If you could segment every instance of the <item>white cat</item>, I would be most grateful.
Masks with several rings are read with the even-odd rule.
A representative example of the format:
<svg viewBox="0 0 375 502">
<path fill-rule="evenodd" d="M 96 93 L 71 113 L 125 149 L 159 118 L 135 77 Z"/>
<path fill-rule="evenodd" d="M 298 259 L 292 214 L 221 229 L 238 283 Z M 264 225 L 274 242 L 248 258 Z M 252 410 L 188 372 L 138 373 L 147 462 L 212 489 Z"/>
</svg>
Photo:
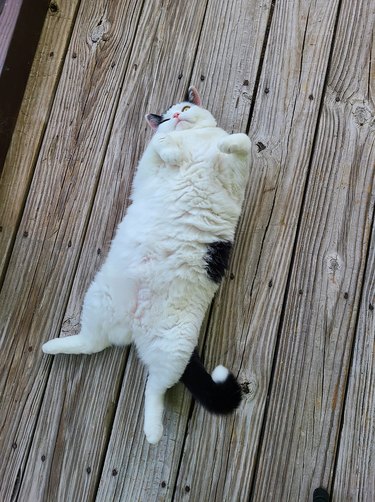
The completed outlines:
<svg viewBox="0 0 375 502">
<path fill-rule="evenodd" d="M 86 293 L 81 318 L 81 332 L 75 336 L 54 339 L 43 344 L 43 352 L 50 354 L 66 353 L 70 354 L 99 352 L 111 345 L 127 345 L 134 342 L 140 357 L 147 367 L 149 372 L 145 395 L 145 415 L 144 430 L 149 443 L 158 443 L 163 433 L 162 421 L 164 393 L 181 378 L 197 400 L 213 413 L 229 413 L 237 407 L 241 399 L 241 388 L 233 375 L 221 365 L 210 376 L 204 368 L 195 349 L 202 321 L 228 264 L 229 256 L 249 174 L 250 139 L 244 134 L 229 134 L 217 127 L 214 117 L 201 106 L 201 100 L 196 89 L 191 87 L 188 94 L 189 100 L 173 106 L 161 116 L 149 113 L 145 119 L 156 131 L 139 164 L 133 185 L 132 202 L 119 226 L 106 260 Z"/>
</svg>

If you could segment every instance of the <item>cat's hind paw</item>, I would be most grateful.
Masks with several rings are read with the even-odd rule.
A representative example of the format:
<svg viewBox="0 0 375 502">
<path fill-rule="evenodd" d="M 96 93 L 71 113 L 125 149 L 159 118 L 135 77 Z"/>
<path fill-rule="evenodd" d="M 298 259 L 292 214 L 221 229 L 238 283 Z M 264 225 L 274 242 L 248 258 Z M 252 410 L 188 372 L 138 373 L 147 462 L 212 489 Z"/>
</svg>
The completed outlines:
<svg viewBox="0 0 375 502">
<path fill-rule="evenodd" d="M 162 424 L 157 423 L 159 424 L 154 424 L 146 426 L 145 427 L 144 431 L 146 436 L 147 441 L 151 444 L 157 444 L 160 440 L 163 434 L 163 428 Z"/>
<path fill-rule="evenodd" d="M 60 340 L 59 338 L 55 338 L 55 339 L 50 340 L 43 344 L 42 346 L 42 350 L 45 354 L 49 354 L 53 355 L 61 353 L 62 349 L 62 345 Z"/>
<path fill-rule="evenodd" d="M 242 133 L 237 133 L 239 134 L 234 134 L 226 136 L 225 138 L 220 141 L 218 145 L 218 149 L 223 153 L 227 154 L 248 155 L 251 149 L 251 142 L 249 138 L 246 134 Z"/>
</svg>

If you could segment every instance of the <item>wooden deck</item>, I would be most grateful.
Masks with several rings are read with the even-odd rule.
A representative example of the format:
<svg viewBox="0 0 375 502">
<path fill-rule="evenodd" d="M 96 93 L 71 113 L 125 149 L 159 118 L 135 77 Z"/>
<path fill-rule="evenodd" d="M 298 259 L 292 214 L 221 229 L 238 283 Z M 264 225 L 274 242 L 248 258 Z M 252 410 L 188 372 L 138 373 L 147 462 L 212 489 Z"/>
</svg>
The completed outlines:
<svg viewBox="0 0 375 502">
<path fill-rule="evenodd" d="M 0 198 L 1 358 L 0 387 L 0 501 L 49 501 L 153 501 L 230 502 L 309 501 L 316 486 L 326 486 L 336 501 L 375 501 L 375 234 L 374 217 L 375 183 L 374 53 L 374 3 L 370 0 L 189 0 L 56 0 L 50 6 L 11 144 L 1 176 Z M 134 168 L 150 136 L 143 117 L 147 111 L 158 112 L 182 98 L 190 82 L 198 86 L 205 104 L 227 131 L 247 131 L 253 143 L 251 177 L 228 276 L 219 290 L 201 335 L 202 352 L 208 369 L 221 362 L 234 370 L 247 392 L 238 413 L 228 418 L 212 417 L 193 403 L 180 384 L 168 392 L 164 437 L 156 447 L 146 444 L 143 432 L 143 395 L 146 375 L 132 350 L 111 349 L 94 356 L 44 356 L 39 346 L 49 338 L 77 333 L 83 294 L 105 255 L 118 221 L 125 215 Z"/>
</svg>

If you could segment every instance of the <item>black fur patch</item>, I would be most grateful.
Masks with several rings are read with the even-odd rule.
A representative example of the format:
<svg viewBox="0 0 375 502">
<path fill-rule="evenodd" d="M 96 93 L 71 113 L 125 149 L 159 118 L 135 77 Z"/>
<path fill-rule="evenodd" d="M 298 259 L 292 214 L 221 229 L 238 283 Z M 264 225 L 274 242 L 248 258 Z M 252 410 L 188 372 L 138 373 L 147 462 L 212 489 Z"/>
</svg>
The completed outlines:
<svg viewBox="0 0 375 502">
<path fill-rule="evenodd" d="M 230 254 L 232 246 L 232 243 L 229 241 L 217 241 L 212 243 L 207 246 L 207 252 L 204 258 L 206 264 L 205 268 L 209 277 L 216 283 L 220 283 L 228 267 Z"/>
</svg>

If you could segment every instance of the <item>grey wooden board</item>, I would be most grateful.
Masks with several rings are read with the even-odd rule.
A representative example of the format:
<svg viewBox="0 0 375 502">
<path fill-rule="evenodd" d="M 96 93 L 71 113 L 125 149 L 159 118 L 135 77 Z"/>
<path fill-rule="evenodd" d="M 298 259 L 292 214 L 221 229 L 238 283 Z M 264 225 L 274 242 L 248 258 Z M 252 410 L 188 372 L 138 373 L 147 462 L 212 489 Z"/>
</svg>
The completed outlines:
<svg viewBox="0 0 375 502">
<path fill-rule="evenodd" d="M 375 321 L 374 316 L 375 294 L 375 226 L 373 226 L 369 258 L 365 272 L 363 295 L 361 300 L 355 345 L 349 380 L 348 392 L 345 404 L 345 409 L 336 469 L 334 475 L 333 493 L 337 501 L 343 500 L 363 502 L 372 502 L 375 498 L 375 373 Z"/>
<path fill-rule="evenodd" d="M 369 502 L 375 499 L 375 362 L 375 321 L 374 317 L 375 299 L 375 227 L 373 218 L 372 227 L 372 234 L 369 246 L 368 259 L 363 280 L 363 288 L 359 310 L 359 316 L 349 378 L 342 428 L 340 435 L 341 440 L 339 445 L 337 465 L 334 474 L 333 492 L 336 500 L 344 500 Z M 363 44 L 361 62 L 358 69 L 358 79 L 364 99 L 362 103 L 358 101 L 358 106 L 353 110 L 356 121 L 364 127 L 366 132 L 370 129 L 368 140 L 374 149 L 374 122 L 372 122 L 374 115 L 375 87 L 375 66 L 372 58 L 375 53 L 375 36 L 368 37 L 367 23 L 374 19 L 374 12 L 369 12 L 367 21 L 363 6 L 363 10 L 358 12 L 362 19 L 363 27 L 358 29 Z M 349 88 L 342 86 L 348 96 L 352 97 L 349 93 Z M 373 198 L 375 190 L 373 181 L 372 186 Z M 369 63 L 368 68 L 365 67 L 366 58 Z"/>
<path fill-rule="evenodd" d="M 352 348 L 355 336 L 362 340 L 364 332 L 356 329 L 359 304 L 368 249 L 375 194 L 375 138 L 373 97 L 368 94 L 370 48 L 374 19 L 373 5 L 367 2 L 345 0 L 341 9 L 311 170 L 286 306 L 265 428 L 253 496 L 255 500 L 308 500 L 315 488 L 321 485 L 330 487 L 332 480 Z M 351 500 L 344 494 L 336 500 Z"/>
</svg>

